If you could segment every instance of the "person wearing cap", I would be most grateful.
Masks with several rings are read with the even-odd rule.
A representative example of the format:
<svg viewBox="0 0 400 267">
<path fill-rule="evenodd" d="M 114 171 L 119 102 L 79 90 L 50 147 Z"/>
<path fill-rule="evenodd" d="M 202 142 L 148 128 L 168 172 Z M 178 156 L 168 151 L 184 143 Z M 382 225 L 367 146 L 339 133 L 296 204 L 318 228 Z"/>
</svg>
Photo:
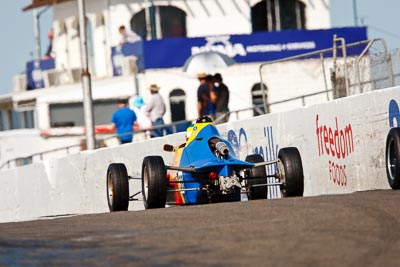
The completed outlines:
<svg viewBox="0 0 400 267">
<path fill-rule="evenodd" d="M 229 106 L 228 108 L 229 100 L 229 90 L 227 86 L 223 83 L 222 75 L 220 73 L 216 73 L 214 76 L 214 90 L 216 98 L 215 102 L 216 120 L 217 118 L 219 123 L 224 123 L 228 121 L 229 117 Z"/>
<path fill-rule="evenodd" d="M 137 119 L 135 112 L 128 107 L 126 99 L 119 99 L 118 102 L 118 109 L 113 114 L 111 120 L 113 129 L 116 130 L 121 144 L 132 142 L 133 136 L 133 128 L 135 123 Z"/>
<path fill-rule="evenodd" d="M 165 103 L 163 99 L 159 93 L 159 89 L 160 89 L 156 84 L 152 84 L 149 89 L 151 94 L 151 96 L 146 106 L 146 111 L 150 116 L 152 123 L 153 126 L 157 126 L 164 125 L 164 122 L 163 117 L 166 111 L 166 108 Z M 153 129 L 151 132 L 151 137 L 158 137 L 163 136 L 163 129 L 161 128 L 159 129 Z"/>
</svg>

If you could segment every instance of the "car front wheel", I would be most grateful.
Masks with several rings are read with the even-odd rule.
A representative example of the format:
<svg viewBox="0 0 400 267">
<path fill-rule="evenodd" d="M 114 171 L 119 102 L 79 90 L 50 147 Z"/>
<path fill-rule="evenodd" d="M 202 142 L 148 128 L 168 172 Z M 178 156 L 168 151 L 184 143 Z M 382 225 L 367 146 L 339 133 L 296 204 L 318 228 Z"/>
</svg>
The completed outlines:
<svg viewBox="0 0 400 267">
<path fill-rule="evenodd" d="M 128 177 L 127 170 L 124 164 L 120 163 L 113 163 L 109 165 L 107 172 L 107 197 L 109 209 L 111 212 L 118 211 L 124 211 L 128 210 L 129 200 L 129 186 L 128 182 L 129 178 Z"/>
<path fill-rule="evenodd" d="M 164 162 L 162 157 L 158 156 L 148 156 L 144 158 L 142 166 L 142 192 L 144 205 L 146 209 L 160 208 L 164 208 L 166 203 L 167 184 L 166 169 Z"/>
<path fill-rule="evenodd" d="M 385 155 L 386 163 L 386 169 L 387 177 L 389 184 L 392 189 L 400 189 L 400 128 L 392 128 L 389 132 L 387 137 L 386 144 L 386 157 Z"/>
<path fill-rule="evenodd" d="M 295 196 L 303 196 L 304 186 L 304 179 L 302 163 L 301 157 L 299 152 L 296 147 L 287 147 L 279 150 L 278 155 L 279 160 L 278 167 L 280 171 L 283 176 L 284 184 L 284 196 L 288 197 Z"/>
</svg>

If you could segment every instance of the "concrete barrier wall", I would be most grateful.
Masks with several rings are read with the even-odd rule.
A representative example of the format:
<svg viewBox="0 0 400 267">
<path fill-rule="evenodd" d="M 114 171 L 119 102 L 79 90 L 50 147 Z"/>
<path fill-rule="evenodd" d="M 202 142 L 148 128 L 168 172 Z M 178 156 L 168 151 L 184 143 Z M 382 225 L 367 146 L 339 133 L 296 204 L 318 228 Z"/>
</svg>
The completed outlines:
<svg viewBox="0 0 400 267">
<path fill-rule="evenodd" d="M 263 115 L 244 121 L 237 121 L 218 126 L 220 133 L 232 143 L 238 156 L 243 159 L 249 154 L 260 153 L 268 160 L 276 158 L 280 148 L 288 146 L 297 146 L 302 157 L 305 179 L 305 196 L 327 194 L 342 194 L 357 191 L 389 188 L 386 177 L 384 156 L 386 135 L 391 125 L 395 127 L 400 119 L 399 107 L 397 103 L 400 99 L 400 87 L 396 87 L 338 100 L 332 102 L 280 113 Z M 185 141 L 184 132 L 144 142 L 124 145 L 114 148 L 105 148 L 94 151 L 89 151 L 59 159 L 50 160 L 14 169 L 0 171 L 0 222 L 30 220 L 48 216 L 108 212 L 106 193 L 106 169 L 111 162 L 121 162 L 127 165 L 129 176 L 140 177 L 143 156 L 151 155 L 163 155 L 166 164 L 171 164 L 173 153 L 162 152 L 162 144 L 167 143 L 176 145 Z M 140 191 L 140 180 L 134 180 L 130 185 L 130 194 Z M 142 201 L 130 202 L 129 210 L 143 209 Z"/>
</svg>

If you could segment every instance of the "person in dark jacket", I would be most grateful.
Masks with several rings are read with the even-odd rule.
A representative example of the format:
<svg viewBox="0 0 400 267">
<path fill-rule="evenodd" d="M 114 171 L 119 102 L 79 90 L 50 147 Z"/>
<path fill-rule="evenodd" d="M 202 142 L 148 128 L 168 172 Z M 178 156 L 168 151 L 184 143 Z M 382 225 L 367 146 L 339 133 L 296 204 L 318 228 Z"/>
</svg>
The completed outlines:
<svg viewBox="0 0 400 267">
<path fill-rule="evenodd" d="M 227 86 L 223 83 L 223 81 L 222 77 L 220 73 L 216 73 L 214 76 L 214 91 L 216 96 L 215 105 L 215 110 L 216 112 L 215 117 L 218 121 L 216 122 L 220 123 L 224 123 L 228 121 L 229 117 L 229 90 Z"/>
</svg>

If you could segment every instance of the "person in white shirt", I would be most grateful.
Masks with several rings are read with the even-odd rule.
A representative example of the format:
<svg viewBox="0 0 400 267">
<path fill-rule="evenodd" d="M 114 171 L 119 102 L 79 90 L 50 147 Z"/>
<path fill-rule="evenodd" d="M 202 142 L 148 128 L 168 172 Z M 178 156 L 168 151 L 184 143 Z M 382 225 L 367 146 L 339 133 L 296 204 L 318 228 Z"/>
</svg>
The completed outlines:
<svg viewBox="0 0 400 267">
<path fill-rule="evenodd" d="M 164 122 L 163 117 L 166 111 L 166 108 L 165 103 L 161 96 L 158 92 L 160 88 L 155 84 L 152 84 L 150 87 L 151 96 L 149 100 L 146 105 L 146 112 L 148 112 L 150 116 L 152 123 L 153 126 L 157 126 L 164 125 Z M 163 136 L 163 129 L 154 129 L 150 132 L 152 137 L 156 137 Z"/>
<path fill-rule="evenodd" d="M 119 32 L 121 36 L 121 38 L 119 44 L 121 45 L 125 43 L 133 43 L 139 41 L 143 40 L 142 39 L 139 35 L 134 32 L 130 30 L 126 29 L 124 25 L 121 25 L 119 28 Z"/>
</svg>

